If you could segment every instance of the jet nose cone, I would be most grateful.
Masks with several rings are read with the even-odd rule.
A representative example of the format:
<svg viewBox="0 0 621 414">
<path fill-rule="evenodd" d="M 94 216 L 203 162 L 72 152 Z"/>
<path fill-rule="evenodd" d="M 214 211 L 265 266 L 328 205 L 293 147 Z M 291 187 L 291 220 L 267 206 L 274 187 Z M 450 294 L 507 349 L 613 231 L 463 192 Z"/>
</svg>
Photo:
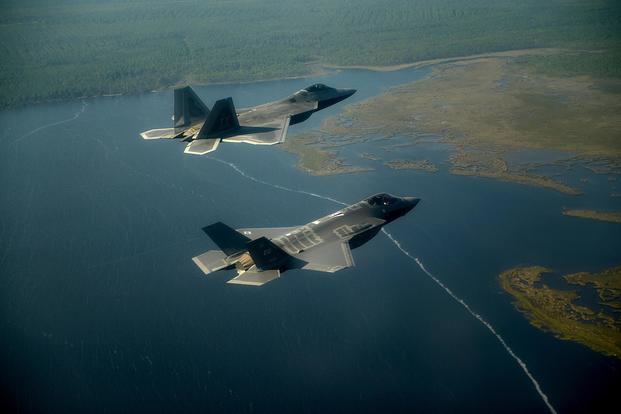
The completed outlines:
<svg viewBox="0 0 621 414">
<path fill-rule="evenodd" d="M 348 97 L 349 97 L 356 93 L 358 91 L 355 89 L 345 89 L 344 92 L 345 96 Z"/>
<path fill-rule="evenodd" d="M 420 198 L 412 197 L 403 197 L 403 199 L 406 203 L 408 212 L 414 208 L 420 202 Z"/>
<path fill-rule="evenodd" d="M 348 98 L 358 91 L 355 89 L 337 89 L 337 95 L 341 101 L 342 100 Z"/>
</svg>

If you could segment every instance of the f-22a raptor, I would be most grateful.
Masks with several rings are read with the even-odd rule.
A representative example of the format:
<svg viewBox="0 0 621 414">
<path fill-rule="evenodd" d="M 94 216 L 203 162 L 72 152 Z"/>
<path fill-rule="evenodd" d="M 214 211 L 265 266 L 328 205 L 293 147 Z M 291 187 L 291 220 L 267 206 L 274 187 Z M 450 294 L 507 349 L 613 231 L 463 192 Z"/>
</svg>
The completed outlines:
<svg viewBox="0 0 621 414">
<path fill-rule="evenodd" d="M 160 139 L 180 139 L 188 143 L 184 153 L 202 155 L 216 150 L 220 142 L 248 143 L 258 145 L 272 145 L 284 142 L 289 126 L 302 122 L 310 117 L 313 113 L 342 101 L 355 93 L 356 89 L 335 89 L 322 84 L 315 84 L 298 91 L 292 95 L 283 99 L 253 107 L 236 110 L 231 97 L 216 101 L 211 111 L 189 86 L 174 89 L 174 128 L 154 129 L 140 133 L 145 140 Z"/>
<path fill-rule="evenodd" d="M 282 272 L 292 269 L 305 269 L 331 273 L 354 265 L 351 251 L 372 239 L 385 225 L 406 214 L 418 204 L 420 199 L 412 197 L 397 197 L 386 194 L 378 194 L 344 208 L 332 214 L 298 227 L 233 229 L 220 222 L 204 227 L 205 232 L 221 250 L 210 250 L 191 259 L 206 274 L 225 269 L 237 269 L 237 276 L 227 283 L 259 286 L 278 278 Z"/>
</svg>

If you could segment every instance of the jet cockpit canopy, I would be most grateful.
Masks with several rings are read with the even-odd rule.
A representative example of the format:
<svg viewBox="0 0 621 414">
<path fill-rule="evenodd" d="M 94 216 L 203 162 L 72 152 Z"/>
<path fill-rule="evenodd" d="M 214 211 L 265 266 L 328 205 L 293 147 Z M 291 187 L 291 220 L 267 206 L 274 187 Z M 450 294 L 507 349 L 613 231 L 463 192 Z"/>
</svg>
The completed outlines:
<svg viewBox="0 0 621 414">
<path fill-rule="evenodd" d="M 329 87 L 325 85 L 320 83 L 316 83 L 304 89 L 305 90 L 308 92 L 314 92 L 330 89 Z"/>
<path fill-rule="evenodd" d="M 390 206 L 396 203 L 397 203 L 398 199 L 397 198 L 386 193 L 380 193 L 382 194 L 378 194 L 371 197 L 366 200 L 371 206 Z"/>
</svg>

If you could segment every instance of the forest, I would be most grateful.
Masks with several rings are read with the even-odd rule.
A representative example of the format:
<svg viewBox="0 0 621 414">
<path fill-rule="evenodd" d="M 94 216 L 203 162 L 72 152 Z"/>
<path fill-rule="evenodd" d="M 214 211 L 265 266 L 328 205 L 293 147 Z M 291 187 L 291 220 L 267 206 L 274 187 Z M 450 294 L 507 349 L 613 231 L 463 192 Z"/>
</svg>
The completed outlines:
<svg viewBox="0 0 621 414">
<path fill-rule="evenodd" d="M 604 76 L 619 76 L 619 59 L 621 47 L 621 2 L 600 0 L 468 0 L 229 0 L 188 0 L 184 1 L 146 0 L 3 0 L 0 27 L 0 108 L 10 108 L 26 104 L 109 94 L 132 94 L 184 84 L 248 81 L 304 75 L 317 71 L 323 65 L 387 65 L 515 49 L 552 47 L 599 51 L 600 55 L 580 62 L 580 66 Z M 573 65 L 570 61 L 540 61 L 535 64 L 545 70 Z"/>
</svg>

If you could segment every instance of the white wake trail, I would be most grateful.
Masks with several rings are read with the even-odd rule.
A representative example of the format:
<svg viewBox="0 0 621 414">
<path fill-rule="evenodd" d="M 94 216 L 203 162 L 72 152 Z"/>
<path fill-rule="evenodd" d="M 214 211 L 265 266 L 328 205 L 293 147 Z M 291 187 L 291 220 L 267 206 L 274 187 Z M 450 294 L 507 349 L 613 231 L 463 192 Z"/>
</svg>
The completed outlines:
<svg viewBox="0 0 621 414">
<path fill-rule="evenodd" d="M 70 122 L 76 119 L 85 112 L 86 107 L 88 104 L 84 101 L 82 101 L 82 106 L 80 110 L 75 113 L 72 117 L 59 121 L 58 121 L 38 127 L 35 129 L 30 131 L 18 138 L 9 143 L 9 148 L 13 148 L 10 146 L 17 144 L 22 140 L 42 130 L 55 126 Z M 15 229 L 8 238 L 9 242 L 5 248 L 4 253 L 0 262 L 0 267 L 2 266 L 7 255 L 9 251 L 16 233 L 20 230 L 19 229 Z M 13 170 L 15 167 L 15 163 L 13 163 Z M 15 152 L 17 150 L 14 148 Z"/>
<path fill-rule="evenodd" d="M 225 161 L 217 158 L 208 156 L 207 158 L 209 158 L 220 163 L 227 165 L 244 177 L 250 180 L 267 186 L 285 191 L 307 195 L 329 201 L 341 205 L 346 206 L 348 204 L 330 197 L 314 193 L 301 190 L 294 189 L 264 181 L 249 175 L 242 170 L 236 165 L 230 162 Z"/>
<path fill-rule="evenodd" d="M 468 313 L 476 319 L 490 331 L 500 343 L 508 354 L 515 360 L 533 384 L 537 392 L 552 414 L 557 414 L 557 412 L 551 404 L 547 396 L 543 391 L 537 381 L 528 369 L 526 363 L 521 360 L 509 346 L 501 335 L 494 329 L 492 325 L 476 312 L 462 299 L 457 296 L 440 280 L 427 270 L 420 259 L 410 254 L 407 250 L 403 248 L 399 241 L 395 238 L 382 227 L 382 231 L 399 250 L 404 255 L 415 262 L 420 269 L 448 294 L 453 299 L 464 307 Z M 221 163 L 227 165 L 244 177 L 252 181 L 268 186 L 285 191 L 303 194 L 322 199 L 346 206 L 348 204 L 330 197 L 302 190 L 298 190 L 264 181 L 249 175 L 242 170 L 235 164 L 213 157 L 207 157 Z"/>
<path fill-rule="evenodd" d="M 542 390 L 538 382 L 530 372 L 527 367 L 526 363 L 521 360 L 508 345 L 500 334 L 495 330 L 491 324 L 484 319 L 480 314 L 473 310 L 465 301 L 454 294 L 451 289 L 447 287 L 444 283 L 427 270 L 419 258 L 412 256 L 407 250 L 403 248 L 399 241 L 396 239 L 382 227 L 382 232 L 386 235 L 401 252 L 416 263 L 421 270 L 452 297 L 457 302 L 462 305 L 465 309 L 492 333 L 508 353 L 518 364 L 532 383 L 551 413 L 555 414 L 557 413 L 553 406 L 551 405 L 547 396 Z"/>
<path fill-rule="evenodd" d="M 31 131 L 30 131 L 18 138 L 13 141 L 12 144 L 17 144 L 22 140 L 40 131 L 48 128 L 66 123 L 73 121 L 79 117 L 84 113 L 86 108 L 88 104 L 84 101 L 82 101 L 82 106 L 80 110 L 75 113 L 72 117 L 59 121 L 41 126 Z"/>
</svg>

